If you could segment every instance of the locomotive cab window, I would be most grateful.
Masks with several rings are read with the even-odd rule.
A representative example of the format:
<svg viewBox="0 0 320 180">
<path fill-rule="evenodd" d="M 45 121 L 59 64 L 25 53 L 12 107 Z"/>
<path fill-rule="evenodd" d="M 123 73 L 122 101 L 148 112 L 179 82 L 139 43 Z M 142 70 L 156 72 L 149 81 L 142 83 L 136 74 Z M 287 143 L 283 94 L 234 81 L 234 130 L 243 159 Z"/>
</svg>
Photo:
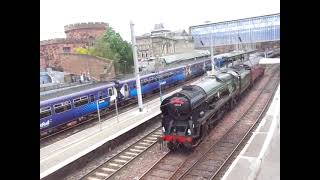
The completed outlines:
<svg viewBox="0 0 320 180">
<path fill-rule="evenodd" d="M 55 113 L 61 113 L 67 111 L 71 109 L 71 102 L 69 101 L 65 101 L 67 102 L 64 102 L 57 104 L 54 105 L 54 109 Z"/>
<path fill-rule="evenodd" d="M 75 108 L 76 107 L 78 107 L 84 105 L 88 103 L 88 97 L 86 96 L 82 96 L 84 97 L 77 98 L 73 100 Z"/>
<path fill-rule="evenodd" d="M 49 105 L 48 107 L 40 108 L 40 119 L 50 116 L 51 116 L 52 112 L 51 113 L 51 108 Z"/>
</svg>

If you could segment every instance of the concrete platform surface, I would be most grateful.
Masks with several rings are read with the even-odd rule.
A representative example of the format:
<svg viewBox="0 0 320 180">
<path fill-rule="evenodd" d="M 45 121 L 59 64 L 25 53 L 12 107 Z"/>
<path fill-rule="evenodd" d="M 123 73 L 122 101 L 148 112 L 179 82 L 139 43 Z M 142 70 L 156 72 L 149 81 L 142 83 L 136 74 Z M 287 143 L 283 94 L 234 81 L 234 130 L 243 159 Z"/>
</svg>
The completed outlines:
<svg viewBox="0 0 320 180">
<path fill-rule="evenodd" d="M 243 149 L 238 156 L 231 165 L 222 178 L 222 180 L 280 180 L 280 84 L 279 86 L 269 108 L 266 113 L 266 114 L 253 134 Z"/>
</svg>

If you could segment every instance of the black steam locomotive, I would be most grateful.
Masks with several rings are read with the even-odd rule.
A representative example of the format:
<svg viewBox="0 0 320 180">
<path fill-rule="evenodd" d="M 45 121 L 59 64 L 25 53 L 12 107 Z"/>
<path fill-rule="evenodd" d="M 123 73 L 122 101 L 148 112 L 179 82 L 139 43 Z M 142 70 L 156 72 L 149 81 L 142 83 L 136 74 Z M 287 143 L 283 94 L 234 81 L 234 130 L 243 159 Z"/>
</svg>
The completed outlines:
<svg viewBox="0 0 320 180">
<path fill-rule="evenodd" d="M 166 98 L 161 104 L 162 120 L 163 133 L 162 140 L 168 142 L 167 145 L 170 150 L 175 150 L 180 147 L 188 148 L 192 148 L 198 145 L 203 139 L 217 120 L 221 118 L 224 113 L 232 108 L 238 99 L 248 87 L 252 85 L 258 77 L 264 74 L 264 68 L 258 65 L 252 67 L 242 64 L 225 69 L 214 76 L 207 76 L 195 85 L 184 86 L 181 91 Z"/>
</svg>

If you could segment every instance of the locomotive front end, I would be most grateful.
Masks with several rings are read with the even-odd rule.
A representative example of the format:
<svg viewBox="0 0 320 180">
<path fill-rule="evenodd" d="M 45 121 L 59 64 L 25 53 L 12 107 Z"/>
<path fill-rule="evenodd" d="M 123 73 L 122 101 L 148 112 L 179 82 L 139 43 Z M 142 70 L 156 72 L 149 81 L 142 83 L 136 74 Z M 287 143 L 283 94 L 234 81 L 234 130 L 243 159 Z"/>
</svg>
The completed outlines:
<svg viewBox="0 0 320 180">
<path fill-rule="evenodd" d="M 186 147 L 190 146 L 192 142 L 192 137 L 191 130 L 188 123 L 189 117 L 191 110 L 190 104 L 187 98 L 182 96 L 181 97 L 177 96 L 179 97 L 170 97 L 164 100 L 163 107 L 161 108 L 162 112 L 162 117 L 163 133 L 162 140 L 168 142 L 168 147 L 171 149 L 175 149 L 182 145 Z"/>
<path fill-rule="evenodd" d="M 194 86 L 193 87 L 189 86 L 190 87 L 184 87 L 182 91 L 171 96 L 167 98 L 163 101 L 161 105 L 162 117 L 162 121 L 163 133 L 162 140 L 167 142 L 169 149 L 174 150 L 180 147 L 189 148 L 193 146 L 194 142 L 195 128 L 195 123 L 194 125 L 196 119 L 194 113 L 200 103 L 205 99 L 205 95 L 203 93 L 199 93 L 199 88 Z"/>
</svg>

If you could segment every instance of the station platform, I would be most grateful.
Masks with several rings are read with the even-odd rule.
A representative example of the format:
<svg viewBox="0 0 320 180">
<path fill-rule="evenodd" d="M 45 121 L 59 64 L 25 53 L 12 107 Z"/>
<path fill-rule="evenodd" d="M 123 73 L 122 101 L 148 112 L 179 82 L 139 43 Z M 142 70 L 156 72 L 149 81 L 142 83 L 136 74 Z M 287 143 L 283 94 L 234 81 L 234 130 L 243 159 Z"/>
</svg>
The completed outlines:
<svg viewBox="0 0 320 180">
<path fill-rule="evenodd" d="M 280 85 L 279 85 L 271 103 L 265 115 L 257 128 L 253 133 L 251 137 L 248 142 L 238 156 L 233 162 L 222 178 L 222 180 L 280 180 Z"/>
<path fill-rule="evenodd" d="M 144 108 L 142 112 L 139 112 L 139 108 L 136 107 L 126 112 L 119 114 L 118 118 L 116 116 L 104 121 L 97 125 L 81 131 L 57 142 L 47 146 L 40 149 L 40 178 L 43 178 L 47 176 L 72 162 L 101 146 L 107 142 L 127 132 L 145 122 L 160 114 L 160 98 L 156 98 L 156 99 L 144 104 Z M 163 95 L 163 98 L 167 97 L 181 90 L 181 88 L 177 88 L 177 89 L 167 94 Z M 199 81 L 201 78 L 196 81 L 186 84 L 193 84 Z"/>
<path fill-rule="evenodd" d="M 280 58 L 262 58 L 259 63 L 262 64 L 279 64 L 280 62 Z"/>
</svg>

